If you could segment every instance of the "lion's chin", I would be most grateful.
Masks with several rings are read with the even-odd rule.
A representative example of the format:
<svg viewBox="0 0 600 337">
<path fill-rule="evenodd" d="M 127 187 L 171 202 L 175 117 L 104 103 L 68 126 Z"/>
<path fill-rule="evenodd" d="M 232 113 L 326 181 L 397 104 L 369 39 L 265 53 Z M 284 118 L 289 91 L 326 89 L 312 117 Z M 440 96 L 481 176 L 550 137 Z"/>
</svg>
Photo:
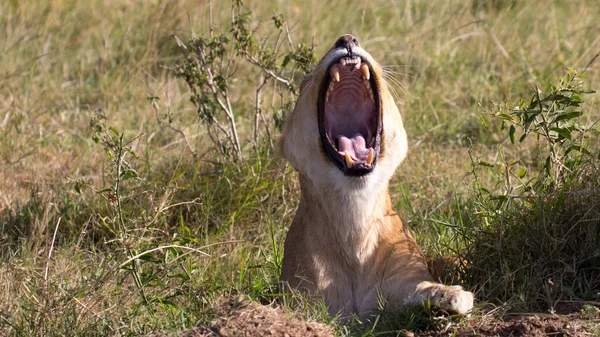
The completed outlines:
<svg viewBox="0 0 600 337">
<path fill-rule="evenodd" d="M 359 56 L 350 54 L 340 58 L 330 65 L 320 87 L 320 92 L 318 104 L 319 130 L 322 146 L 330 161 L 347 176 L 362 176 L 372 172 L 376 165 L 381 151 L 382 117 L 380 97 L 378 85 L 372 65 Z"/>
</svg>

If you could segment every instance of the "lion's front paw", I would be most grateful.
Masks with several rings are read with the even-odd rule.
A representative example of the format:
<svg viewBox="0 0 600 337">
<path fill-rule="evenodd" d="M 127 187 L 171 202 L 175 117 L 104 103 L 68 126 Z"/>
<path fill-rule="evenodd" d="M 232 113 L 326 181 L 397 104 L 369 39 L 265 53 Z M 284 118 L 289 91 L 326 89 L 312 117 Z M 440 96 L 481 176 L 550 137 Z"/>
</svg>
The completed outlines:
<svg viewBox="0 0 600 337">
<path fill-rule="evenodd" d="M 421 282 L 417 287 L 417 291 L 422 299 L 430 299 L 432 305 L 450 313 L 465 315 L 469 313 L 473 307 L 474 296 L 471 292 L 463 290 L 462 286 L 447 286 L 442 284 L 427 282 Z"/>
<path fill-rule="evenodd" d="M 433 304 L 443 310 L 453 313 L 464 315 L 468 314 L 473 307 L 474 296 L 471 292 L 463 290 L 462 286 L 442 286 L 442 289 L 440 289 L 432 300 Z"/>
</svg>

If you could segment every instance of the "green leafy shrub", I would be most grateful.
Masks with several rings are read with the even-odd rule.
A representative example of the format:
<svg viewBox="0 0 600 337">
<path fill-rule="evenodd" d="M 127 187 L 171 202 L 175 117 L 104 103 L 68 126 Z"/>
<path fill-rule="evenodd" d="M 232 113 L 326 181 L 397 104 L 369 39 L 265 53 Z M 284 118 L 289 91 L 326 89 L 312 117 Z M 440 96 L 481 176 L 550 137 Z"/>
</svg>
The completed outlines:
<svg viewBox="0 0 600 337">
<path fill-rule="evenodd" d="M 473 159 L 473 174 L 475 178 L 475 195 L 471 202 L 474 212 L 470 229 L 464 230 L 467 241 L 466 260 L 468 264 L 464 274 L 467 283 L 476 286 L 479 298 L 501 303 L 508 302 L 527 309 L 554 308 L 561 300 L 597 300 L 600 296 L 600 187 L 599 152 L 596 145 L 597 129 L 583 125 L 583 95 L 594 92 L 584 89 L 581 77 L 572 69 L 545 95 L 537 87 L 530 101 L 504 105 L 489 113 L 495 121 L 500 121 L 507 132 L 508 144 L 498 150 L 498 160 L 495 164 Z M 496 180 L 485 184 L 480 178 L 481 170 L 491 170 Z"/>
<path fill-rule="evenodd" d="M 272 17 L 273 30 L 261 36 L 252 26 L 252 13 L 243 11 L 241 1 L 232 2 L 230 31 L 217 33 L 211 23 L 210 33 L 203 36 L 193 36 L 187 44 L 175 37 L 186 59 L 177 66 L 177 75 L 185 80 L 191 92 L 191 102 L 196 106 L 198 115 L 213 144 L 224 159 L 240 161 L 243 157 L 243 149 L 248 141 L 241 140 L 237 118 L 241 116 L 252 116 L 254 120 L 253 135 L 250 142 L 257 148 L 265 139 L 273 149 L 273 125 L 280 130 L 284 114 L 293 107 L 297 88 L 297 83 L 312 67 L 315 62 L 314 47 L 303 44 L 294 45 L 287 25 L 280 14 Z M 255 91 L 252 96 L 242 93 L 233 93 L 232 83 L 251 79 L 255 79 Z M 243 112 L 243 100 L 254 100 L 254 107 L 244 107 L 252 112 Z M 264 95 L 270 95 L 272 99 L 264 100 Z M 271 117 L 264 112 L 270 110 Z"/>
</svg>

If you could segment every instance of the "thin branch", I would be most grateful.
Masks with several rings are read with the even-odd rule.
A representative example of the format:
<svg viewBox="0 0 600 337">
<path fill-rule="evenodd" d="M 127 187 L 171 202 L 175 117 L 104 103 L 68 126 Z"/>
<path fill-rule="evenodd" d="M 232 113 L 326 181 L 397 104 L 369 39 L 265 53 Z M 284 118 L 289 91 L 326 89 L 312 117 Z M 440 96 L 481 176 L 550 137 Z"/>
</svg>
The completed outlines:
<svg viewBox="0 0 600 337">
<path fill-rule="evenodd" d="M 544 125 L 548 125 L 544 115 L 544 110 L 542 101 L 540 95 L 540 90 L 538 86 L 534 87 L 539 106 L 540 110 L 540 114 L 539 114 L 544 122 Z M 550 149 L 552 156 L 553 159 L 556 158 L 556 154 L 553 146 L 552 145 L 553 143 L 551 138 L 546 127 L 541 128 L 544 134 L 544 136 L 548 141 L 550 145 Z"/>
<path fill-rule="evenodd" d="M 59 217 L 59 218 L 55 227 L 55 229 L 52 240 L 48 256 L 45 269 L 44 277 L 44 281 L 47 281 L 48 272 L 49 270 L 49 266 L 53 250 L 56 238 L 56 236 L 62 217 Z"/>
<path fill-rule="evenodd" d="M 284 84 L 289 87 L 291 87 L 292 83 L 287 79 L 278 75 L 270 69 L 267 68 L 253 56 L 249 55 L 248 53 L 244 53 L 247 59 L 250 63 L 255 65 L 262 69 L 264 72 L 279 82 L 283 83 Z"/>
<path fill-rule="evenodd" d="M 161 250 L 169 248 L 176 248 L 185 249 L 196 252 L 204 256 L 210 257 L 210 255 L 198 249 L 193 248 L 185 246 L 177 245 L 167 245 L 165 246 L 160 246 L 143 252 L 131 257 L 124 262 L 120 265 L 119 264 L 119 268 L 122 268 L 131 262 L 136 260 L 138 259 L 142 256 L 149 253 L 159 250 Z"/>
<path fill-rule="evenodd" d="M 197 205 L 202 205 L 201 203 L 197 203 L 198 200 L 202 200 L 200 198 L 196 198 L 191 201 L 182 202 L 173 204 L 163 207 L 161 206 L 157 212 L 155 214 L 152 220 L 146 224 L 146 228 L 147 227 L 154 223 L 160 214 L 161 214 L 165 211 L 171 208 L 183 205 L 192 205 L 190 204 Z M 163 200 L 162 204 L 166 203 Z"/>
<path fill-rule="evenodd" d="M 214 36 L 213 18 L 212 15 L 212 0 L 210 0 L 208 1 L 209 11 L 209 34 L 211 38 Z"/>
<path fill-rule="evenodd" d="M 241 160 L 242 158 L 241 147 L 239 141 L 232 109 L 228 94 L 228 90 L 222 91 L 217 88 L 214 82 L 215 77 L 211 69 L 207 67 L 205 69 L 207 74 L 208 84 L 214 98 L 220 106 L 223 111 L 224 111 L 230 126 L 229 132 L 217 121 L 215 117 L 211 115 L 212 119 L 220 130 L 225 133 L 233 148 L 236 153 L 236 158 Z M 202 50 L 197 50 L 202 58 L 201 62 L 204 63 L 205 55 Z M 196 89 L 189 83 L 188 84 L 194 95 L 198 95 Z M 219 93 L 225 100 L 224 103 L 219 97 Z M 230 66 L 228 63 L 227 68 L 227 72 Z"/>
<path fill-rule="evenodd" d="M 169 93 L 168 88 L 167 86 L 164 90 L 167 101 L 167 112 L 168 124 L 167 126 L 172 130 L 180 134 L 184 139 L 187 146 L 187 147 L 192 154 L 194 158 L 197 158 L 197 154 L 196 152 L 192 147 L 185 132 L 180 129 L 173 126 L 172 121 L 171 103 L 171 99 Z"/>
<path fill-rule="evenodd" d="M 254 147 L 256 148 L 258 144 L 258 132 L 259 122 L 258 120 L 261 109 L 260 105 L 261 101 L 261 93 L 262 89 L 266 83 L 266 79 L 262 76 L 261 77 L 261 83 L 257 89 L 256 88 L 255 99 L 255 110 L 254 123 L 255 121 L 254 130 Z"/>
<path fill-rule="evenodd" d="M 290 46 L 293 50 L 293 42 L 292 41 L 290 32 L 287 23 L 284 23 L 284 25 L 286 32 L 286 36 Z"/>
<path fill-rule="evenodd" d="M 593 63 L 600 55 L 600 52 L 596 54 L 586 66 L 583 71 L 582 74 L 584 74 L 589 68 Z"/>
</svg>

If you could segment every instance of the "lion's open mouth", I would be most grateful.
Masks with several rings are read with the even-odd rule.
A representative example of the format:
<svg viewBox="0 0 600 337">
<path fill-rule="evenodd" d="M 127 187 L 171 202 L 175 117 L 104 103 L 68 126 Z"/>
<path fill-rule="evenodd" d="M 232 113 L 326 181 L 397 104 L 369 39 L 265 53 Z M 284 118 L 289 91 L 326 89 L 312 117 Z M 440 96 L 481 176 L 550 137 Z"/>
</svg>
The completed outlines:
<svg viewBox="0 0 600 337">
<path fill-rule="evenodd" d="M 346 175 L 361 176 L 371 172 L 374 168 L 380 153 L 381 135 L 382 130 L 381 121 L 381 108 L 379 91 L 373 73 L 372 66 L 366 61 L 355 55 L 349 55 L 341 58 L 330 66 L 321 86 L 318 107 L 319 131 L 325 152 L 333 163 Z"/>
</svg>

